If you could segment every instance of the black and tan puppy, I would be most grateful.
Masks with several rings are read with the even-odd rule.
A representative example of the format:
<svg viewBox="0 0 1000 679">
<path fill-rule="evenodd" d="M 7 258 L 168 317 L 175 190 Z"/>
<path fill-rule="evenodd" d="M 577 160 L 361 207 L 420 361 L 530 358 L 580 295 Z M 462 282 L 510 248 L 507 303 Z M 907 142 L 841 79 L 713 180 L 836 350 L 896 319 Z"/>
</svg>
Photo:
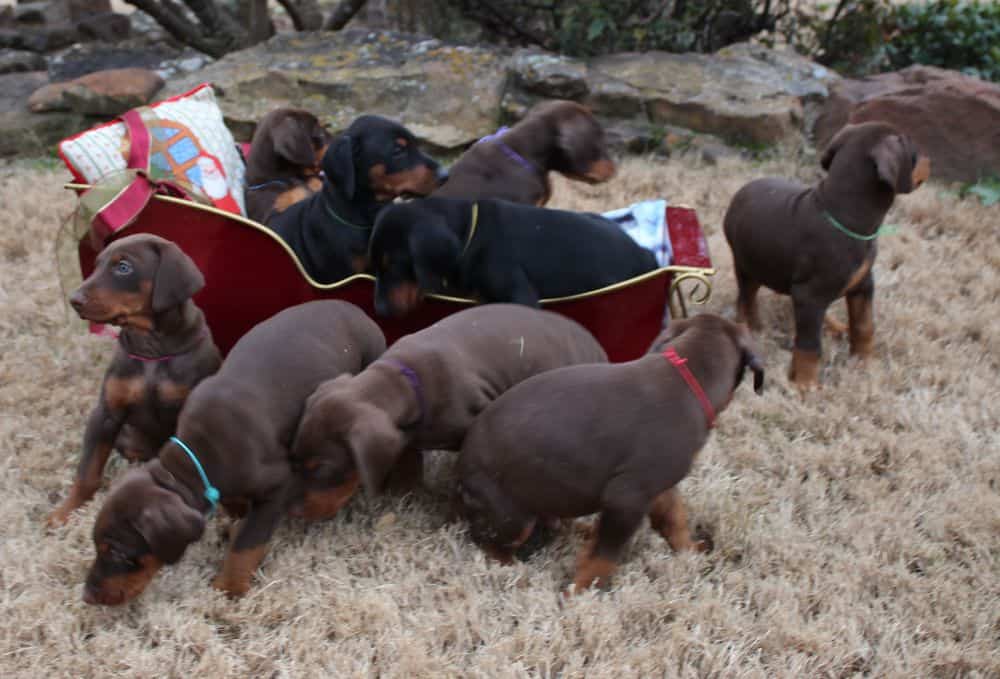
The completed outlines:
<svg viewBox="0 0 1000 679">
<path fill-rule="evenodd" d="M 455 313 L 419 332 L 403 337 L 390 347 L 382 357 L 356 376 L 342 376 L 322 384 L 309 399 L 291 454 L 302 465 L 306 488 L 303 512 L 309 519 L 334 515 L 362 482 L 368 492 L 377 492 L 398 460 L 405 473 L 421 462 L 420 449 L 458 449 L 472 420 L 489 404 L 509 388 L 532 375 L 566 365 L 607 362 L 606 354 L 591 334 L 578 323 L 555 313 L 517 305 L 489 304 Z"/>
<path fill-rule="evenodd" d="M 190 298 L 204 286 L 204 278 L 194 262 L 173 243 L 154 235 L 138 234 L 114 241 L 98 255 L 94 271 L 70 297 L 70 303 L 84 320 L 121 326 L 115 351 L 103 379 L 98 401 L 88 420 L 84 435 L 82 453 L 69 495 L 47 518 L 50 525 L 62 524 L 98 490 L 105 465 L 113 448 L 134 462 L 151 459 L 175 429 L 178 414 L 192 388 L 219 368 L 221 357 L 201 312 Z"/>
<path fill-rule="evenodd" d="M 710 314 L 673 322 L 655 341 L 647 356 L 622 364 L 572 366 L 544 373 L 518 384 L 486 408 L 468 431 L 459 460 L 459 511 L 468 519 L 472 538 L 494 557 L 506 562 L 528 537 L 536 523 L 600 512 L 594 537 L 581 553 L 574 582 L 577 589 L 607 584 L 624 547 L 645 516 L 675 550 L 705 548 L 690 537 L 685 509 L 676 485 L 687 474 L 696 455 L 706 441 L 716 415 L 727 406 L 747 367 L 754 371 L 754 388 L 761 391 L 764 374 L 746 328 Z"/>
<path fill-rule="evenodd" d="M 320 172 L 321 160 L 333 137 L 315 116 L 307 110 L 283 107 L 271 111 L 260 120 L 255 130 L 246 162 L 245 182 L 247 186 L 245 193 L 247 214 L 250 219 L 267 224 L 275 214 L 282 212 L 290 206 L 320 191 L 322 187 Z"/>
<path fill-rule="evenodd" d="M 162 566 L 179 561 L 187 546 L 201 537 L 212 503 L 207 497 L 209 485 L 218 492 L 220 502 L 230 513 L 243 514 L 214 586 L 235 597 L 248 590 L 253 573 L 265 555 L 271 535 L 302 487 L 290 464 L 289 451 L 306 399 L 320 383 L 343 373 L 356 373 L 382 353 L 386 344 L 379 327 L 358 308 L 346 302 L 323 300 L 288 308 L 254 327 L 236 343 L 217 374 L 203 381 L 191 394 L 179 418 L 176 437 L 163 446 L 157 459 L 127 473 L 112 489 L 98 514 L 93 533 L 96 557 L 85 582 L 84 601 L 117 606 L 140 594 Z"/>
<path fill-rule="evenodd" d="M 269 226 L 287 242 L 311 277 L 321 283 L 331 283 L 368 269 L 367 254 L 371 227 L 379 210 L 399 196 L 429 194 L 445 176 L 438 163 L 420 151 L 412 133 L 396 122 L 374 115 L 358 117 L 328 148 L 321 161 L 324 178 L 322 191 L 289 207 L 269 220 Z"/>
<path fill-rule="evenodd" d="M 907 136 L 885 123 L 866 123 L 844 127 L 833 139 L 820 160 L 828 175 L 813 188 L 775 177 L 751 182 L 736 192 L 724 218 L 724 231 L 731 249 L 739 291 L 738 315 L 755 330 L 760 327 L 755 297 L 761 285 L 792 297 L 796 327 L 790 379 L 802 389 L 813 387 L 818 379 L 823 319 L 831 302 L 846 296 L 849 320 L 851 353 L 866 358 L 872 354 L 874 329 L 872 307 L 874 284 L 872 269 L 877 252 L 876 237 L 896 194 L 913 192 L 929 175 L 930 163 Z"/>
<path fill-rule="evenodd" d="M 592 183 L 606 182 L 614 176 L 616 166 L 609 153 L 603 128 L 588 109 L 574 101 L 557 100 L 544 102 L 533 107 L 522 120 L 511 128 L 481 140 L 471 147 L 450 167 L 448 181 L 432 195 L 444 197 L 475 199 L 494 198 L 541 206 L 546 204 L 551 194 L 550 172 L 557 172 L 570 179 Z"/>
<path fill-rule="evenodd" d="M 379 215 L 371 240 L 370 256 L 376 279 L 376 310 L 383 315 L 405 315 L 417 305 L 423 293 L 469 294 L 487 302 L 509 302 L 538 307 L 540 299 L 578 294 L 614 284 L 657 268 L 654 254 L 640 246 L 617 225 L 596 214 L 541 208 L 497 200 L 466 200 L 432 197 L 389 206 Z"/>
</svg>

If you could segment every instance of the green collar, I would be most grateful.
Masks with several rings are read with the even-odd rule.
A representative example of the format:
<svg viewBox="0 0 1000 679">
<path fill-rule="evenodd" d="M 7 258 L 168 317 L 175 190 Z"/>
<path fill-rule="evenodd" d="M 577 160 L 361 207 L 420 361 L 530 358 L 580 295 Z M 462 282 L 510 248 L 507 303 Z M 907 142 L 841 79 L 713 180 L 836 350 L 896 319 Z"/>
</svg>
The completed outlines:
<svg viewBox="0 0 1000 679">
<path fill-rule="evenodd" d="M 323 203 L 324 207 L 327 214 L 342 224 L 352 228 L 364 230 L 369 230 L 373 227 L 369 226 L 358 225 L 347 221 L 341 217 L 336 213 L 324 198 Z"/>
<path fill-rule="evenodd" d="M 880 235 L 888 235 L 896 232 L 896 227 L 893 225 L 883 224 L 875 233 L 868 235 L 859 234 L 849 229 L 842 224 L 829 212 L 824 210 L 822 213 L 829 223 L 846 235 L 857 240 L 866 241 L 874 240 Z"/>
</svg>

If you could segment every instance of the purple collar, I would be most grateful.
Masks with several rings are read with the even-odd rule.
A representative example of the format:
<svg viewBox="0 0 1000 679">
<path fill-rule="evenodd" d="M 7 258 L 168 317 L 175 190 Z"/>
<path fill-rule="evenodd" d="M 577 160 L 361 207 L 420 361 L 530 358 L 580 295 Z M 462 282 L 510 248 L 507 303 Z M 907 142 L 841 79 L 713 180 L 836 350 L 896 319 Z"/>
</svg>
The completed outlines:
<svg viewBox="0 0 1000 679">
<path fill-rule="evenodd" d="M 487 142 L 493 142 L 503 153 L 529 171 L 535 173 L 541 172 L 536 165 L 522 156 L 509 146 L 501 141 L 501 136 L 509 130 L 508 126 L 503 126 L 491 135 L 486 136 L 477 141 L 476 144 Z"/>
<path fill-rule="evenodd" d="M 400 361 L 390 358 L 385 358 L 383 360 L 394 365 L 409 382 L 414 392 L 418 404 L 419 416 L 417 421 L 405 427 L 408 428 L 420 426 L 423 423 L 426 416 L 426 404 L 425 397 L 421 382 L 416 372 L 411 368 Z"/>
</svg>

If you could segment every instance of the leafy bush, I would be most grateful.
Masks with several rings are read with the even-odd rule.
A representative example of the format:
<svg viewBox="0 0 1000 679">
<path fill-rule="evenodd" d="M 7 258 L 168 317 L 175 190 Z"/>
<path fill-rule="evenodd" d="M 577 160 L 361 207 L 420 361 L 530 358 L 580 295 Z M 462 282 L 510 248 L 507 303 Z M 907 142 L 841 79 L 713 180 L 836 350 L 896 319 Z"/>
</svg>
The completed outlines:
<svg viewBox="0 0 1000 679">
<path fill-rule="evenodd" d="M 897 8 L 892 18 L 893 28 L 891 40 L 883 47 L 887 64 L 892 70 L 916 63 L 951 68 L 984 79 L 1000 82 L 1000 3 L 990 2 L 947 0 L 936 0 L 925 4 L 903 5 Z"/>
</svg>

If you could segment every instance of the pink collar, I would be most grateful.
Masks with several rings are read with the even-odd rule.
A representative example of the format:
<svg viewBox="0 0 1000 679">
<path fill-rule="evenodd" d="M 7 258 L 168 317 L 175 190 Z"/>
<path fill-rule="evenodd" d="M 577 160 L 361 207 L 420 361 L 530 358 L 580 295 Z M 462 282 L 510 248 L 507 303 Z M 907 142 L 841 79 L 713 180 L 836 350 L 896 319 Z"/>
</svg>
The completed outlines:
<svg viewBox="0 0 1000 679">
<path fill-rule="evenodd" d="M 699 401 L 705 413 L 709 429 L 714 428 L 716 413 L 706 394 L 697 380 L 686 365 L 688 359 L 679 357 L 673 347 L 669 347 L 662 353 L 665 357 L 678 371 Z"/>
</svg>

